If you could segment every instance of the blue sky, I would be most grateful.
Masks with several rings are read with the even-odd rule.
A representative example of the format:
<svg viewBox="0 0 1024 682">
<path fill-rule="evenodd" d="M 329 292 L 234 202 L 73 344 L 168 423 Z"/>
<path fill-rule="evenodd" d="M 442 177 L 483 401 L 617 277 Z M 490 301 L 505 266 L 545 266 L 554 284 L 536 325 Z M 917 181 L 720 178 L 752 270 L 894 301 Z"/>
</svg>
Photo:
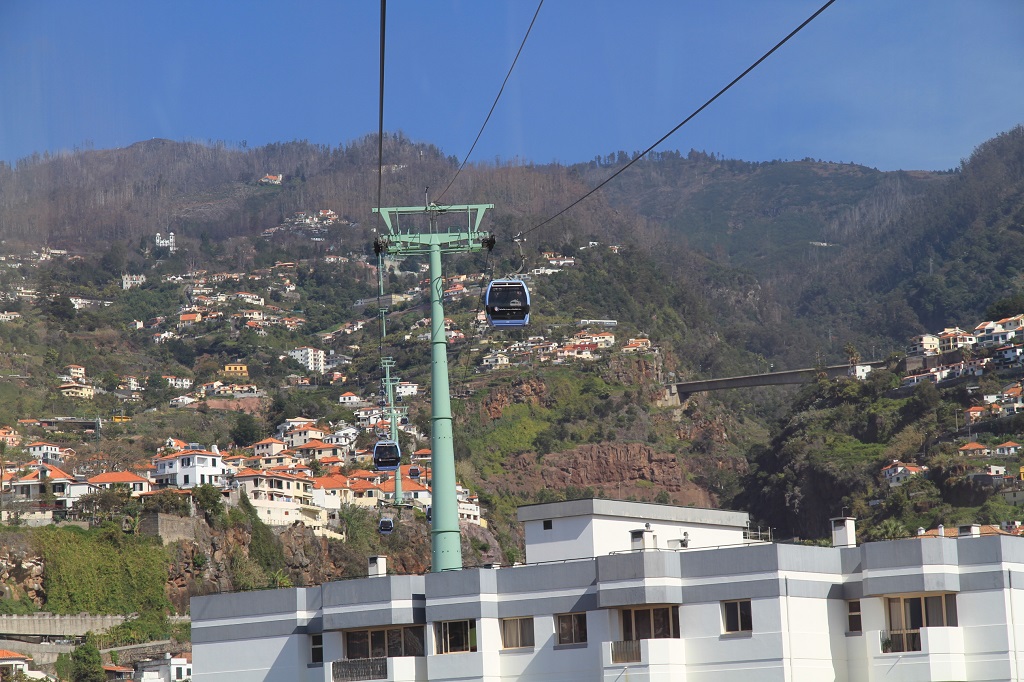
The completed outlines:
<svg viewBox="0 0 1024 682">
<path fill-rule="evenodd" d="M 191 2 L 3 0 L 0 11 L 0 160 L 11 162 L 35 152 L 115 147 L 154 137 L 258 144 L 299 139 L 336 146 L 377 130 L 379 4 L 371 1 Z M 883 169 L 951 169 L 981 142 L 1024 121 L 1024 1 L 1011 0 L 840 0 L 747 78 L 662 145 L 667 149 L 697 149 L 746 160 L 815 158 L 860 163 Z M 822 3 L 799 0 L 546 0 L 531 38 L 472 160 L 581 161 L 621 149 L 630 152 L 652 144 L 814 11 Z M 388 4 L 385 128 L 435 145 L 460 159 L 466 154 L 536 9 L 535 0 L 392 0 Z"/>
</svg>

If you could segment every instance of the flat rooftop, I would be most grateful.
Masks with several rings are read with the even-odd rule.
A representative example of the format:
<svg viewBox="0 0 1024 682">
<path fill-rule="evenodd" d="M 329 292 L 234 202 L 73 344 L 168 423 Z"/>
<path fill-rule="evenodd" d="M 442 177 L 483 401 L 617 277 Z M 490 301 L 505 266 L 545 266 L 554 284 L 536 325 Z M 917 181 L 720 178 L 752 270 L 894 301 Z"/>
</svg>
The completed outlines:
<svg viewBox="0 0 1024 682">
<path fill-rule="evenodd" d="M 540 504 L 526 505 L 518 507 L 517 518 L 521 522 L 578 516 L 597 516 L 631 518 L 640 521 L 659 521 L 739 527 L 746 527 L 750 520 L 747 512 L 689 507 L 607 499 L 592 498 Z"/>
</svg>

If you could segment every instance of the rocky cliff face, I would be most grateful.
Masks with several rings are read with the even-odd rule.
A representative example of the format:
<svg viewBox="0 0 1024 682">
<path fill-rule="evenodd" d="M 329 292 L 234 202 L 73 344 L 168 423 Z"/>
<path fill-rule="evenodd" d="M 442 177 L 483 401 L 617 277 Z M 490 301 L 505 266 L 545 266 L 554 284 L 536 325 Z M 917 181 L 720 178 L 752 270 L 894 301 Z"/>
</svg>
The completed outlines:
<svg viewBox="0 0 1024 682">
<path fill-rule="evenodd" d="M 511 384 L 494 389 L 481 404 L 481 417 L 492 420 L 499 419 L 502 415 L 504 409 L 513 404 L 525 404 L 549 406 L 551 399 L 546 385 L 542 380 L 534 378 L 516 379 Z"/>
<path fill-rule="evenodd" d="M 688 469 L 680 463 L 676 455 L 658 451 L 643 443 L 606 443 L 580 446 L 571 451 L 541 456 L 529 453 L 511 458 L 506 465 L 507 473 L 498 484 L 519 494 L 534 495 L 542 489 L 562 490 L 570 486 L 578 488 L 592 488 L 595 492 L 608 497 L 624 499 L 631 496 L 641 501 L 652 501 L 664 492 L 673 504 L 715 507 L 717 502 L 711 494 L 690 481 Z"/>
<path fill-rule="evenodd" d="M 381 554 L 388 557 L 389 572 L 400 574 L 426 573 L 430 567 L 430 538 L 428 528 L 422 519 L 412 518 L 411 513 L 396 526 L 396 532 L 386 538 L 374 538 L 372 545 L 362 541 L 357 545 L 318 537 L 301 522 L 274 530 L 282 545 L 286 565 L 285 574 L 295 586 L 309 586 L 344 578 L 360 577 L 366 575 L 368 555 Z M 234 590 L 229 563 L 231 552 L 239 552 L 248 557 L 250 534 L 242 529 L 214 530 L 197 519 L 195 540 L 178 542 L 170 548 L 171 558 L 166 591 L 177 613 L 188 613 L 189 597 Z M 487 529 L 473 524 L 461 524 L 464 562 L 466 566 L 505 562 L 497 541 Z"/>
<path fill-rule="evenodd" d="M 26 597 L 41 608 L 45 601 L 45 592 L 43 584 L 44 565 L 42 559 L 27 542 L 25 537 L 17 534 L 5 534 L 0 548 L 0 598 L 16 600 Z"/>
</svg>

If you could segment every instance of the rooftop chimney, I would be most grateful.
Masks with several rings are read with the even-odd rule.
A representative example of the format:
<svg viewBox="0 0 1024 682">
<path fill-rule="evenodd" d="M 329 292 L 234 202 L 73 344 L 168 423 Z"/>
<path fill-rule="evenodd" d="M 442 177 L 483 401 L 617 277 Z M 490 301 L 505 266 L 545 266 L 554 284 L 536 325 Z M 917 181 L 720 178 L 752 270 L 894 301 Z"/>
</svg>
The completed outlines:
<svg viewBox="0 0 1024 682">
<path fill-rule="evenodd" d="M 967 524 L 959 526 L 959 537 L 980 537 L 981 533 L 981 526 L 978 524 Z"/>
<path fill-rule="evenodd" d="M 387 556 L 370 556 L 368 559 L 368 577 L 379 577 L 387 575 Z"/>
<path fill-rule="evenodd" d="M 832 526 L 832 541 L 833 547 L 856 547 L 856 538 L 855 517 L 836 517 L 830 519 Z"/>
<path fill-rule="evenodd" d="M 631 549 L 635 551 L 641 551 L 650 548 L 656 547 L 656 539 L 647 523 L 647 527 L 630 531 L 631 541 Z"/>
</svg>

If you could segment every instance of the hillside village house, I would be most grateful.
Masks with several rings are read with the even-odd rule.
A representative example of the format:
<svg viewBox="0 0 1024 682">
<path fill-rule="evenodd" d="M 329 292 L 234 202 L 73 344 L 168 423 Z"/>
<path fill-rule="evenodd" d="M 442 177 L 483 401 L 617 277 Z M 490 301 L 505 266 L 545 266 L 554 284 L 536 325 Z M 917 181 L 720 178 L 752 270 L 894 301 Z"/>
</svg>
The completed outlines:
<svg viewBox="0 0 1024 682">
<path fill-rule="evenodd" d="M 992 453 L 992 449 L 977 442 L 970 442 L 958 448 L 958 453 L 967 456 L 990 456 Z"/>
<path fill-rule="evenodd" d="M 920 357 L 939 354 L 939 337 L 932 334 L 924 334 L 912 338 L 907 351 L 907 357 Z"/>
<path fill-rule="evenodd" d="M 73 476 L 51 464 L 34 461 L 26 465 L 28 473 L 16 475 L 9 483 L 16 500 L 33 501 L 45 500 L 48 495 L 53 495 L 53 506 L 58 509 L 71 509 L 78 498 L 95 490 L 93 486 L 87 482 L 79 481 Z"/>
<path fill-rule="evenodd" d="M 22 441 L 22 436 L 9 426 L 0 427 L 0 441 L 10 448 L 17 447 Z"/>
<path fill-rule="evenodd" d="M 352 392 L 345 392 L 338 398 L 339 404 L 352 406 L 365 402 L 359 396 Z"/>
<path fill-rule="evenodd" d="M 295 360 L 309 371 L 322 374 L 326 371 L 326 353 L 322 350 L 312 347 L 304 346 L 292 350 L 288 352 L 288 356 Z"/>
<path fill-rule="evenodd" d="M 223 487 L 225 471 L 219 453 L 198 449 L 187 449 L 154 458 L 153 463 L 156 469 L 153 485 L 159 489 L 171 487 L 185 489 L 207 484 Z"/>
<path fill-rule="evenodd" d="M 1024 643 L 1016 634 L 1024 587 L 1012 574 L 1024 566 L 1024 539 L 996 527 L 974 525 L 920 532 L 918 537 L 857 545 L 854 518 L 832 518 L 832 547 L 766 543 L 749 531 L 746 513 L 594 499 L 520 507 L 519 518 L 525 529 L 526 565 L 485 567 L 416 575 L 388 575 L 385 557 L 370 557 L 368 577 L 307 588 L 194 597 L 191 606 L 195 681 L 383 679 L 396 681 L 431 680 L 607 681 L 624 679 L 728 681 L 742 679 L 828 681 L 883 680 L 897 682 L 1016 679 Z"/>
<path fill-rule="evenodd" d="M 109 489 L 124 488 L 131 491 L 132 495 L 136 497 L 143 493 L 151 492 L 151 484 L 148 479 L 131 472 L 116 471 L 102 473 L 87 479 L 88 483 L 97 489 Z"/>
<path fill-rule="evenodd" d="M 249 374 L 247 364 L 237 363 L 231 363 L 225 365 L 221 373 L 226 377 L 231 378 L 238 378 L 249 379 Z"/>
<path fill-rule="evenodd" d="M 922 474 L 928 471 L 928 467 L 904 463 L 894 459 L 893 462 L 882 469 L 882 473 L 886 481 L 890 487 L 898 487 L 916 475 Z"/>
<path fill-rule="evenodd" d="M 13 676 L 19 673 L 29 674 L 29 662 L 33 659 L 26 655 L 20 654 L 16 652 L 4 649 L 0 649 L 0 675 L 5 679 L 13 679 Z"/>
<path fill-rule="evenodd" d="M 275 471 L 245 469 L 237 472 L 234 478 L 238 495 L 245 494 L 263 522 L 269 525 L 290 525 L 296 521 L 302 521 L 316 532 L 322 530 L 326 523 L 326 516 L 324 509 L 313 505 L 313 480 L 307 476 Z"/>
<path fill-rule="evenodd" d="M 64 465 L 66 458 L 75 454 L 73 449 L 64 447 L 44 441 L 36 441 L 26 446 L 25 449 L 28 455 L 32 458 L 48 464 Z"/>
<path fill-rule="evenodd" d="M 258 442 L 253 445 L 253 454 L 258 457 L 271 456 L 275 455 L 287 448 L 284 442 L 275 438 L 267 438 Z"/>
<path fill-rule="evenodd" d="M 326 435 L 325 431 L 311 423 L 307 423 L 292 428 L 284 434 L 284 442 L 288 448 L 295 448 L 305 444 L 313 440 L 322 440 Z"/>
</svg>

